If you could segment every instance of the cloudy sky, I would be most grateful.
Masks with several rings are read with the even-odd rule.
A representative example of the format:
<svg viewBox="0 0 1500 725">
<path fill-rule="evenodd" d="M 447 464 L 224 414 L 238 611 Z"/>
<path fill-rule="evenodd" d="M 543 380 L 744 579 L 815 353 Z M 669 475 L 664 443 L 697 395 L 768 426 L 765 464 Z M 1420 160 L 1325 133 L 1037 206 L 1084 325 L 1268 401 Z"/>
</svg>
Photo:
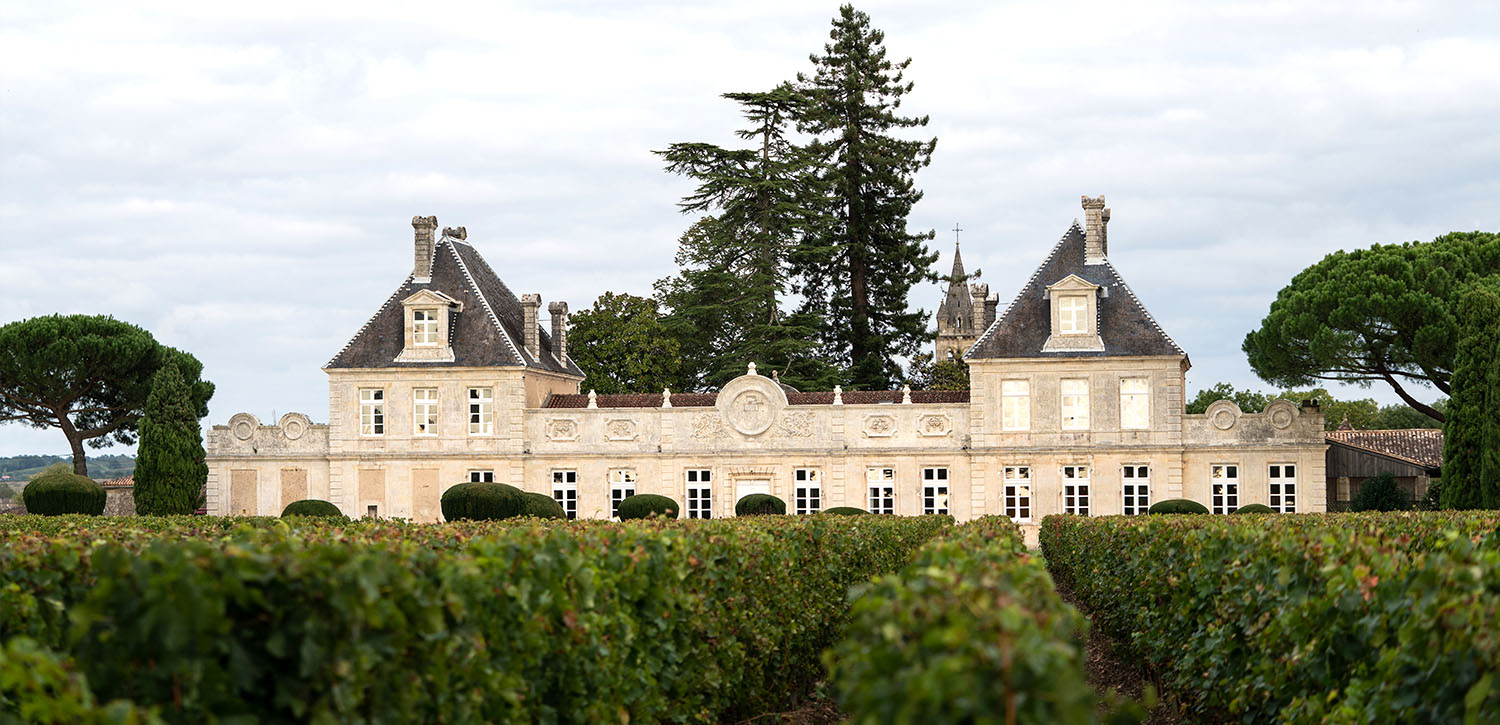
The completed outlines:
<svg viewBox="0 0 1500 725">
<path fill-rule="evenodd" d="M 689 139 L 729 144 L 740 120 L 722 92 L 766 89 L 809 68 L 808 53 L 821 50 L 837 3 L 780 2 L 319 3 L 79 3 L 2 1 L 0 21 L 0 323 L 55 312 L 112 314 L 198 356 L 218 388 L 208 423 L 248 410 L 267 422 L 291 409 L 327 419 L 326 379 L 320 369 L 410 271 L 411 216 L 436 214 L 443 226 L 460 226 L 512 288 L 584 307 L 605 290 L 648 294 L 653 281 L 671 273 L 675 240 L 688 223 L 673 206 L 690 185 L 663 173 L 651 150 Z M 1105 194 L 1113 211 L 1110 258 L 1161 323 L 1191 355 L 1190 391 L 1221 380 L 1258 386 L 1238 346 L 1291 275 L 1331 251 L 1500 225 L 1500 6 L 1492 2 L 1205 2 L 863 3 L 894 57 L 912 57 L 907 111 L 930 115 L 938 152 L 917 183 L 927 193 L 910 218 L 915 229 L 963 229 L 964 259 L 1007 301 L 1074 218 L 1081 194 Z M 0 426 L 0 455 L 67 450 L 60 432 Z M 935 310 L 939 289 L 918 289 L 912 305 Z M 950 265 L 953 233 L 939 232 L 940 270 Z"/>
</svg>

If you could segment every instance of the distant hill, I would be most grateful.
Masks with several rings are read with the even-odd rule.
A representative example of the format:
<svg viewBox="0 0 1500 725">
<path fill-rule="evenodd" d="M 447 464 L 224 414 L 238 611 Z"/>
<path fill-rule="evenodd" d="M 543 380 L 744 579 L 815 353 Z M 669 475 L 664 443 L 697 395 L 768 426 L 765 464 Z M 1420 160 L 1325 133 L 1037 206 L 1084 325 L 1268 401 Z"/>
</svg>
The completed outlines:
<svg viewBox="0 0 1500 725">
<path fill-rule="evenodd" d="M 58 462 L 67 462 L 71 464 L 72 459 L 71 455 L 20 455 L 9 457 L 0 457 L 0 484 L 24 485 L 30 478 L 48 466 Z M 99 481 L 131 475 L 135 466 L 135 456 L 123 455 L 87 456 L 87 462 L 90 478 Z"/>
</svg>

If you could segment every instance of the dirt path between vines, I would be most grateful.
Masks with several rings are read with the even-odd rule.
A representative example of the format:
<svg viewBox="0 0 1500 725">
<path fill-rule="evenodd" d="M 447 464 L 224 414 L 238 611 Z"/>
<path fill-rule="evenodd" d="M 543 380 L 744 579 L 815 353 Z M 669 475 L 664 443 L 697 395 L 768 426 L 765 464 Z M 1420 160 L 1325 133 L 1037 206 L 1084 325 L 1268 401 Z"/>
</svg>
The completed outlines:
<svg viewBox="0 0 1500 725">
<path fill-rule="evenodd" d="M 1097 626 L 1092 624 L 1092 612 L 1075 598 L 1070 590 L 1060 585 L 1056 588 L 1062 599 L 1091 619 L 1090 635 L 1086 647 L 1086 671 L 1088 683 L 1102 695 L 1111 690 L 1133 701 L 1140 702 L 1151 679 L 1144 667 L 1125 656 L 1123 648 Z M 1144 722 L 1148 725 L 1169 725 L 1188 721 L 1177 706 L 1167 697 L 1159 695 L 1159 702 L 1149 713 Z"/>
</svg>

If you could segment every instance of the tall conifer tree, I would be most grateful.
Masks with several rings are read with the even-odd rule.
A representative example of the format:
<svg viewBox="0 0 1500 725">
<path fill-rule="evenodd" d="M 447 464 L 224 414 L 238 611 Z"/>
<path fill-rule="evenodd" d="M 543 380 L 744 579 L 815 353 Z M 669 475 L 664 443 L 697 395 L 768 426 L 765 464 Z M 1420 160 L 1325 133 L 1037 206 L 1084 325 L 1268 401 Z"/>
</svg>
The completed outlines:
<svg viewBox="0 0 1500 725">
<path fill-rule="evenodd" d="M 896 63 L 887 60 L 883 32 L 870 26 L 869 16 L 847 4 L 840 9 L 823 56 L 811 55 L 816 71 L 810 76 L 797 76 L 809 104 L 798 126 L 816 139 L 811 148 L 825 166 L 828 224 L 798 250 L 795 260 L 808 310 L 825 313 L 824 342 L 826 353 L 849 361 L 848 383 L 866 389 L 886 389 L 903 374 L 895 357 L 914 354 L 927 338 L 926 312 L 908 310 L 908 294 L 914 283 L 934 279 L 930 269 L 938 256 L 924 245 L 936 233 L 910 233 L 906 217 L 923 194 L 914 187 L 914 172 L 929 164 L 937 141 L 900 139 L 893 132 L 927 125 L 929 118 L 897 115 L 901 100 L 914 86 L 902 76 L 911 59 Z"/>
<path fill-rule="evenodd" d="M 1463 509 L 1500 508 L 1500 423 L 1494 414 L 1500 402 L 1500 329 L 1500 284 L 1490 282 L 1477 284 L 1458 298 L 1457 312 L 1463 335 L 1457 343 L 1452 376 L 1452 394 L 1444 427 L 1443 484 L 1440 497 L 1443 507 Z"/>
<path fill-rule="evenodd" d="M 153 377 L 140 425 L 140 440 L 135 471 L 133 493 L 137 515 L 191 514 L 199 507 L 207 471 L 199 421 L 188 385 L 174 363 L 168 363 L 159 369 Z"/>
<path fill-rule="evenodd" d="M 682 342 L 683 357 L 695 387 L 717 388 L 744 371 L 749 361 L 767 370 L 781 370 L 782 378 L 794 386 L 828 387 L 837 381 L 833 367 L 817 357 L 818 315 L 806 311 L 790 314 L 782 309 L 790 289 L 790 257 L 793 249 L 821 225 L 822 196 L 816 158 L 787 137 L 805 108 L 806 99 L 789 83 L 767 92 L 729 93 L 723 96 L 740 104 L 750 125 L 736 134 L 753 145 L 732 150 L 708 143 L 677 143 L 658 153 L 667 161 L 667 171 L 697 180 L 698 187 L 678 204 L 683 213 L 704 215 L 682 236 L 676 260 L 682 273 L 657 284 L 660 299 L 671 311 L 664 322 Z"/>
</svg>

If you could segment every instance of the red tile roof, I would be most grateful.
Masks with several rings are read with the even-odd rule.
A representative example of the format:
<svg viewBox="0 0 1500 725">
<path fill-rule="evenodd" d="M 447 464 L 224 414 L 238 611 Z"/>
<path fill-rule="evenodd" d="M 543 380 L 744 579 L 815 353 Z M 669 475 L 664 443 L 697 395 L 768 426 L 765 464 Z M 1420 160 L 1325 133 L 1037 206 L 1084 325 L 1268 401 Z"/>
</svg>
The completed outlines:
<svg viewBox="0 0 1500 725">
<path fill-rule="evenodd" d="M 1346 430 L 1342 429 L 1325 433 L 1326 440 L 1400 459 L 1418 465 L 1430 468 L 1440 468 L 1442 464 L 1443 448 L 1443 433 L 1441 429 Z"/>
<path fill-rule="evenodd" d="M 105 488 L 133 488 L 134 482 L 132 475 L 101 481 L 100 485 Z"/>
</svg>

